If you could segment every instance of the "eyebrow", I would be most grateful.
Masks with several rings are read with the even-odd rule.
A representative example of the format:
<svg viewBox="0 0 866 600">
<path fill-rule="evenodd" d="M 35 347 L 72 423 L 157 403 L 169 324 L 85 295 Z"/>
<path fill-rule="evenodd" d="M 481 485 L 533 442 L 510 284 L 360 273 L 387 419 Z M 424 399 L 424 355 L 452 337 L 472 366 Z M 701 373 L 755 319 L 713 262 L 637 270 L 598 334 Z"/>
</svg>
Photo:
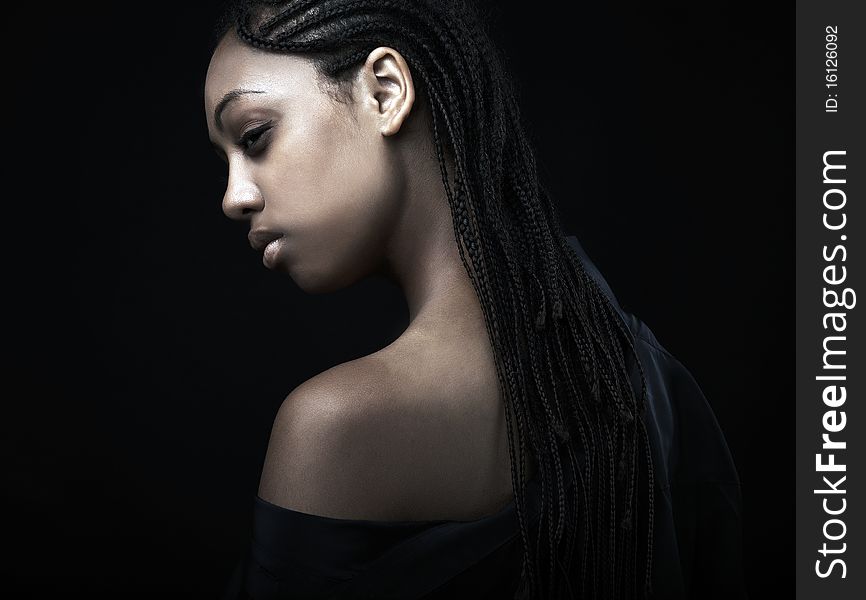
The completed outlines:
<svg viewBox="0 0 866 600">
<path fill-rule="evenodd" d="M 223 131 L 223 126 L 221 118 L 222 113 L 231 102 L 244 95 L 255 93 L 266 93 L 262 90 L 235 89 L 226 93 L 216 106 L 214 112 L 214 121 L 216 124 L 219 131 Z"/>
</svg>

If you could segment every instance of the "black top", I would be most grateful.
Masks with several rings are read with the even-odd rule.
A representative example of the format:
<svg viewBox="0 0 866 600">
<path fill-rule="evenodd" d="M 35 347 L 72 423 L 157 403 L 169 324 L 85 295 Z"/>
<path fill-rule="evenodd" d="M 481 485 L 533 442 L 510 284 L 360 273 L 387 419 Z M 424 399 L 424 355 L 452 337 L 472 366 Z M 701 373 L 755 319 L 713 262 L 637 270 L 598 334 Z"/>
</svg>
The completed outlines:
<svg viewBox="0 0 866 600">
<path fill-rule="evenodd" d="M 322 599 L 326 598 L 431 599 L 438 598 L 511 599 L 517 587 L 521 562 L 521 546 L 514 500 L 499 512 L 477 520 L 377 521 L 341 519 L 312 515 L 274 505 L 254 497 L 252 542 L 235 570 L 223 600 L 271 600 L 287 598 Z M 644 417 L 653 455 L 656 485 L 655 495 L 652 599 L 713 599 L 746 598 L 741 561 L 741 495 L 738 477 L 729 450 L 710 406 L 690 373 L 660 345 L 646 325 L 620 307 L 611 290 L 574 236 L 566 238 L 618 311 L 634 337 L 637 354 L 644 369 L 648 391 L 648 408 Z M 528 482 L 527 495 L 529 519 L 538 517 L 540 483 L 535 479 Z"/>
</svg>

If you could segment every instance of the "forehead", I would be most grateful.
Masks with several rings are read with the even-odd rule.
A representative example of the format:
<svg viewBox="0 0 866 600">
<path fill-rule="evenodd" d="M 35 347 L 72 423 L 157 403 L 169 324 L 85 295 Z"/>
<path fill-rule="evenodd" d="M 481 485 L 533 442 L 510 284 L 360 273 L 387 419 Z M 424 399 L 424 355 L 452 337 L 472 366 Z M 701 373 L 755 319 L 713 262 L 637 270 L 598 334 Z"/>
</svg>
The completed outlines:
<svg viewBox="0 0 866 600">
<path fill-rule="evenodd" d="M 213 127 L 213 110 L 227 92 L 237 89 L 252 89 L 261 90 L 272 96 L 312 91 L 315 76 L 315 72 L 310 62 L 296 55 L 270 52 L 249 46 L 241 41 L 232 31 L 223 37 L 212 55 L 207 72 L 204 91 L 206 112 L 209 127 Z"/>
</svg>

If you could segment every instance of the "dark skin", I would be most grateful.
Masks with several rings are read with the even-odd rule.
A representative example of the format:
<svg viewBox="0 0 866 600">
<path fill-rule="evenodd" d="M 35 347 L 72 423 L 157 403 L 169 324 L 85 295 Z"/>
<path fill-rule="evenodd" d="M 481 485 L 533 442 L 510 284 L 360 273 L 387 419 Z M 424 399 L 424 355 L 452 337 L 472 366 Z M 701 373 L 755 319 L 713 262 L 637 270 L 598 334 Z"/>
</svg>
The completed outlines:
<svg viewBox="0 0 866 600">
<path fill-rule="evenodd" d="M 504 408 L 480 303 L 459 255 L 450 212 L 429 127 L 429 111 L 416 93 L 409 67 L 398 51 L 384 46 L 372 50 L 351 83 L 351 101 L 338 103 L 319 82 L 312 63 L 301 55 L 275 54 L 249 47 L 229 31 L 212 55 L 205 87 L 205 109 L 210 138 L 230 167 L 223 207 L 226 216 L 250 223 L 253 244 L 263 248 L 266 267 L 288 274 L 305 292 L 320 293 L 340 289 L 374 273 L 390 277 L 405 294 L 410 316 L 409 326 L 393 343 L 372 354 L 331 368 L 296 387 L 283 402 L 274 422 L 258 492 L 265 501 L 294 510 L 336 518 L 376 520 L 473 520 L 501 510 L 513 497 Z M 213 112 L 226 93 L 236 89 L 253 90 L 226 104 L 218 127 Z M 239 145 L 236 141 L 250 131 L 256 134 Z"/>
</svg>

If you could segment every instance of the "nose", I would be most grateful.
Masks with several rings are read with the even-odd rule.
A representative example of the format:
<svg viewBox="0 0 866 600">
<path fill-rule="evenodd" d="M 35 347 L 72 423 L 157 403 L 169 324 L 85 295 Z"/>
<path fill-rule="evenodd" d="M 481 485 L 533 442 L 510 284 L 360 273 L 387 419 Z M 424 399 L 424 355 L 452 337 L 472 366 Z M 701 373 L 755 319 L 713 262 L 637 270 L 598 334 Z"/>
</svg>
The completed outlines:
<svg viewBox="0 0 866 600">
<path fill-rule="evenodd" d="M 222 203 L 222 210 L 227 217 L 234 220 L 249 220 L 252 214 L 263 211 L 264 202 L 259 189 L 254 183 L 240 173 L 230 171 L 226 191 Z"/>
</svg>

